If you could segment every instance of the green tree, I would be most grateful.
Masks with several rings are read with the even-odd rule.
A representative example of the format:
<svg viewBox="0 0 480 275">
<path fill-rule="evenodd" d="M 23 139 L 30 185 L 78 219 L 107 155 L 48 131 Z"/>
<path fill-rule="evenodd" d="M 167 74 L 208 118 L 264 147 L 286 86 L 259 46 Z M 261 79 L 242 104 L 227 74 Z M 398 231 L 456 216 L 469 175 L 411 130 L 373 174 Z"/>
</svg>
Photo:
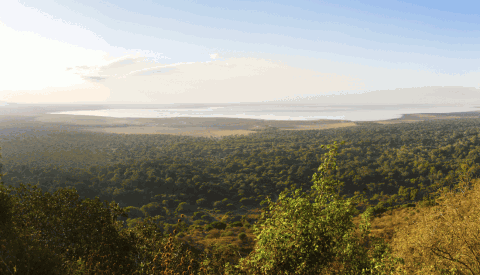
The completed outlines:
<svg viewBox="0 0 480 275">
<path fill-rule="evenodd" d="M 12 218 L 9 238 L 5 242 L 4 233 L 1 241 L 6 244 L 6 249 L 2 249 L 2 257 L 7 264 L 5 268 L 14 269 L 21 274 L 60 274 L 80 268 L 84 271 L 95 271 L 108 270 L 116 272 L 131 273 L 135 267 L 131 256 L 135 254 L 134 244 L 122 229 L 122 225 L 117 221 L 117 217 L 126 213 L 114 202 L 104 205 L 98 200 L 81 199 L 76 191 L 71 189 L 61 189 L 52 194 L 40 190 L 36 187 L 29 188 L 21 183 L 20 187 L 1 190 L 9 194 L 12 199 Z"/>
<path fill-rule="evenodd" d="M 336 164 L 337 146 L 336 141 L 332 146 L 328 145 L 327 148 L 332 148 L 325 155 L 325 159 L 314 176 L 312 190 L 308 192 L 292 188 L 281 193 L 277 201 L 267 200 L 268 206 L 260 225 L 255 227 L 257 241 L 255 249 L 250 255 L 240 261 L 239 269 L 249 274 L 313 274 L 326 273 L 359 274 L 362 270 L 370 267 L 366 248 L 360 244 L 360 239 L 354 233 L 355 226 L 353 222 L 353 217 L 357 212 L 352 199 L 345 199 L 339 195 L 341 184 L 336 177 Z M 363 222 L 361 226 L 363 239 L 368 233 L 368 223 Z"/>
<path fill-rule="evenodd" d="M 10 189 L 6 188 L 1 180 L 2 174 L 0 174 L 0 274 L 60 274 L 61 269 L 62 257 L 50 250 L 40 245 L 39 241 L 29 237 L 34 233 L 34 229 L 28 224 L 23 224 L 19 223 L 17 211 L 18 207 L 16 198 L 9 193 Z"/>
</svg>

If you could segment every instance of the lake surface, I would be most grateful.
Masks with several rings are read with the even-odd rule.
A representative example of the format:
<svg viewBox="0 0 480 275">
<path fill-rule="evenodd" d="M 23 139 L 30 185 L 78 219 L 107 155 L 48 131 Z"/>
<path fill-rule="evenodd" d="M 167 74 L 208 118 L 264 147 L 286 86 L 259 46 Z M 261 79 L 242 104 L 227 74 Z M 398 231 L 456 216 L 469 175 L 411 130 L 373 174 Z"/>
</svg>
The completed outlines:
<svg viewBox="0 0 480 275">
<path fill-rule="evenodd" d="M 457 106 L 414 104 L 406 105 L 334 106 L 306 105 L 298 105 L 260 104 L 224 104 L 226 105 L 213 104 L 207 105 L 203 104 L 191 104 L 190 106 L 180 105 L 162 105 L 157 108 L 147 107 L 130 107 L 126 106 L 110 107 L 99 110 L 85 110 L 54 112 L 49 114 L 64 114 L 124 118 L 161 118 L 184 117 L 202 117 L 209 118 L 213 117 L 226 118 L 240 118 L 270 120 L 314 120 L 325 119 L 359 121 L 372 121 L 393 119 L 402 117 L 403 114 L 420 114 L 465 112 L 480 111 L 479 107 L 471 106 Z"/>
</svg>

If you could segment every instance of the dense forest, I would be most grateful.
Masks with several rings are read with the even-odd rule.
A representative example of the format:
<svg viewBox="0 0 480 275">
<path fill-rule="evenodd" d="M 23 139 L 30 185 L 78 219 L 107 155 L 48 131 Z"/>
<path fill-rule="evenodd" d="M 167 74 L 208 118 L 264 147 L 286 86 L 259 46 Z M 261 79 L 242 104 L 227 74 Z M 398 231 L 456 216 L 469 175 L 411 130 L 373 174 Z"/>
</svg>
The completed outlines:
<svg viewBox="0 0 480 275">
<path fill-rule="evenodd" d="M 16 186 L 20 183 L 38 185 L 42 190 L 51 192 L 63 187 L 74 187 L 82 197 L 93 198 L 97 196 L 102 200 L 114 200 L 122 206 L 147 207 L 153 213 L 168 216 L 164 209 L 173 214 L 181 204 L 185 211 L 193 213 L 198 208 L 234 211 L 260 207 L 259 203 L 267 197 L 273 198 L 290 185 L 310 184 L 311 178 L 321 162 L 321 155 L 326 152 L 319 145 L 345 140 L 345 145 L 340 148 L 338 159 L 340 181 L 344 182 L 343 193 L 348 196 L 363 194 L 375 205 L 393 206 L 398 203 L 406 203 L 421 199 L 440 187 L 455 183 L 461 163 L 465 162 L 478 163 L 480 159 L 480 140 L 479 119 L 464 119 L 459 120 L 442 120 L 390 125 L 379 125 L 375 123 L 360 123 L 355 127 L 323 130 L 283 131 L 271 128 L 246 136 L 232 136 L 219 139 L 163 135 L 128 135 L 68 132 L 55 132 L 23 134 L 2 141 L 4 181 L 6 185 Z M 476 176 L 480 171 L 474 166 L 471 173 Z"/>
<path fill-rule="evenodd" d="M 432 206 L 439 191 L 454 187 L 479 175 L 480 147 L 480 119 L 454 119 L 383 125 L 372 122 L 358 122 L 357 126 L 333 129 L 296 131 L 273 128 L 261 129 L 250 135 L 212 138 L 166 135 L 126 135 L 56 130 L 26 132 L 5 136 L 1 138 L 3 184 L 30 198 L 43 197 L 39 201 L 28 204 L 24 197 L 16 202 L 22 203 L 25 217 L 29 211 L 40 217 L 44 217 L 33 205 L 43 205 L 52 199 L 52 205 L 64 205 L 72 215 L 79 215 L 88 228 L 97 226 L 89 214 L 82 214 L 79 207 L 91 209 L 103 225 L 110 223 L 109 232 L 124 232 L 110 235 L 110 243 L 125 242 L 126 232 L 143 236 L 145 242 L 158 238 L 155 244 L 143 244 L 153 250 L 183 249 L 169 256 L 182 254 L 185 261 L 194 259 L 189 253 L 208 255 L 202 263 L 206 274 L 217 274 L 225 271 L 227 267 L 259 249 L 262 235 L 259 225 L 273 224 L 273 206 L 288 199 L 299 199 L 309 210 L 311 197 L 305 198 L 298 194 L 312 194 L 311 189 L 335 178 L 334 190 L 327 191 L 339 196 L 335 201 L 351 202 L 352 210 L 343 204 L 334 209 L 341 209 L 345 219 L 369 214 L 379 216 L 388 211 L 417 205 Z M 212 238 L 229 237 L 238 245 L 219 248 L 215 243 L 200 245 L 192 238 L 194 230 L 204 232 Z M 343 141 L 335 158 L 335 168 L 321 178 L 316 176 L 328 158 L 329 149 L 321 146 Z M 280 274 L 278 270 L 262 271 L 256 269 L 264 259 L 257 255 L 250 258 L 251 262 L 245 265 L 260 274 Z M 284 269 L 298 271 L 284 274 L 311 274 L 292 267 L 300 264 L 296 259 L 284 259 L 288 264 Z M 386 244 L 379 244 L 377 254 L 387 253 Z M 348 267 L 344 274 L 361 274 L 353 267 Z M 354 261 L 353 255 L 342 255 L 344 261 Z M 90 244 L 76 244 L 85 249 L 93 249 Z M 331 200 L 321 202 L 325 212 Z M 129 258 L 113 248 L 115 256 Z M 365 268 L 370 267 L 368 263 L 357 263 Z M 114 221 L 107 221 L 109 215 L 113 215 Z M 348 228 L 335 228 L 346 233 Z M 38 188 L 25 188 L 29 184 Z M 87 256 L 86 252 L 74 254 Z M 176 238 L 164 238 L 170 234 Z M 303 258 L 301 250 L 297 257 Z"/>
</svg>

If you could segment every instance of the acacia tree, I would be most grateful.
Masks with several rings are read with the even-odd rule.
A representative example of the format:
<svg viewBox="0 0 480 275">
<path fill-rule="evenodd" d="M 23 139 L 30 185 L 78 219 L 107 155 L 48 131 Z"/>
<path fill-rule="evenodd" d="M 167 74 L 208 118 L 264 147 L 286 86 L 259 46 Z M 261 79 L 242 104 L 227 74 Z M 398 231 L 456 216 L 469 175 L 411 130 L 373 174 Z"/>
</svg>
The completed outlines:
<svg viewBox="0 0 480 275">
<path fill-rule="evenodd" d="M 0 274 L 60 274 L 60 268 L 62 261 L 62 257 L 50 249 L 41 245 L 37 239 L 30 237 L 35 233 L 35 229 L 28 223 L 23 223 L 19 220 L 17 211 L 18 209 L 18 199 L 10 194 L 11 188 L 6 188 L 1 180 L 2 174 L 0 174 Z"/>
<path fill-rule="evenodd" d="M 356 236 L 353 218 L 357 213 L 353 198 L 347 199 L 340 196 L 341 183 L 336 176 L 336 159 L 338 146 L 336 142 L 332 145 L 328 145 L 329 152 L 325 153 L 323 162 L 313 176 L 313 182 L 312 191 L 304 192 L 300 189 L 292 188 L 281 193 L 275 202 L 267 198 L 268 205 L 259 224 L 254 229 L 257 240 L 255 249 L 250 255 L 240 261 L 236 269 L 249 274 L 327 274 L 331 273 L 354 274 L 360 274 L 373 266 L 368 253 L 368 249 L 362 245 L 369 232 L 369 216 L 372 212 L 367 210 L 364 216 L 364 222 L 360 224 L 361 237 Z"/>
<path fill-rule="evenodd" d="M 131 256 L 135 254 L 135 248 L 132 240 L 122 230 L 120 222 L 116 221 L 119 215 L 125 215 L 124 211 L 114 202 L 103 205 L 99 200 L 81 199 L 76 191 L 72 189 L 60 189 L 53 193 L 43 192 L 35 186 L 28 188 L 22 184 L 16 188 L 2 188 L 3 197 L 8 199 L 1 199 L 10 203 L 9 217 L 10 230 L 3 229 L 1 233 L 9 233 L 9 238 L 0 238 L 6 248 L 1 254 L 9 261 L 5 260 L 5 268 L 16 270 L 21 274 L 66 274 L 67 270 L 77 269 L 77 263 L 87 263 L 87 270 L 108 270 L 114 272 L 131 273 L 135 267 Z"/>
</svg>

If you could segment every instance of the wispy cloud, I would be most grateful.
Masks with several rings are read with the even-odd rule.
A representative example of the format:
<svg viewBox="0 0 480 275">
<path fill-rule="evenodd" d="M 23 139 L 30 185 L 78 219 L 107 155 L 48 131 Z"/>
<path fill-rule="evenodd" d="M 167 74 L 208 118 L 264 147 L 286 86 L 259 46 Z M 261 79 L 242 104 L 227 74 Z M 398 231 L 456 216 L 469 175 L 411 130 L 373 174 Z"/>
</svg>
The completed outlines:
<svg viewBox="0 0 480 275">
<path fill-rule="evenodd" d="M 171 74 L 175 73 L 175 68 L 170 68 L 165 66 L 163 67 L 157 68 L 144 70 L 131 74 L 133 76 L 146 76 L 154 74 L 163 74 L 161 75 Z"/>
<path fill-rule="evenodd" d="M 298 1 L 288 5 L 266 2 L 261 5 L 245 2 L 245 8 L 228 1 L 221 7 L 192 3 L 187 4 L 182 0 L 158 3 L 154 1 L 94 1 L 87 5 L 72 1 L 3 0 L 0 15 L 4 23 L 0 22 L 0 76 L 0 100 L 24 102 L 74 102 L 78 101 L 131 103 L 218 102 L 245 102 L 382 90 L 374 95 L 386 102 L 403 99 L 400 89 L 393 94 L 384 91 L 399 88 L 434 86 L 455 86 L 480 87 L 479 54 L 478 18 L 453 3 L 443 11 L 387 1 L 377 3 L 378 7 L 357 2 L 342 6 L 328 0 L 321 3 Z M 460 13 L 451 10 L 460 9 Z"/>
<path fill-rule="evenodd" d="M 82 76 L 83 79 L 90 81 L 96 82 L 100 82 L 108 78 L 104 77 L 94 76 Z"/>
<path fill-rule="evenodd" d="M 144 58 L 138 57 L 133 58 L 129 57 L 98 67 L 94 77 L 91 73 L 82 77 L 86 79 L 101 80 L 103 84 L 112 91 L 109 101 L 121 102 L 131 98 L 134 93 L 136 98 L 151 102 L 165 103 L 180 102 L 230 102 L 263 101 L 286 96 L 293 91 L 301 91 L 309 93 L 319 93 L 337 90 L 357 90 L 362 88 L 363 84 L 360 79 L 334 74 L 327 74 L 293 67 L 273 61 L 255 58 L 231 58 L 220 61 L 165 64 L 152 63 Z"/>
</svg>

